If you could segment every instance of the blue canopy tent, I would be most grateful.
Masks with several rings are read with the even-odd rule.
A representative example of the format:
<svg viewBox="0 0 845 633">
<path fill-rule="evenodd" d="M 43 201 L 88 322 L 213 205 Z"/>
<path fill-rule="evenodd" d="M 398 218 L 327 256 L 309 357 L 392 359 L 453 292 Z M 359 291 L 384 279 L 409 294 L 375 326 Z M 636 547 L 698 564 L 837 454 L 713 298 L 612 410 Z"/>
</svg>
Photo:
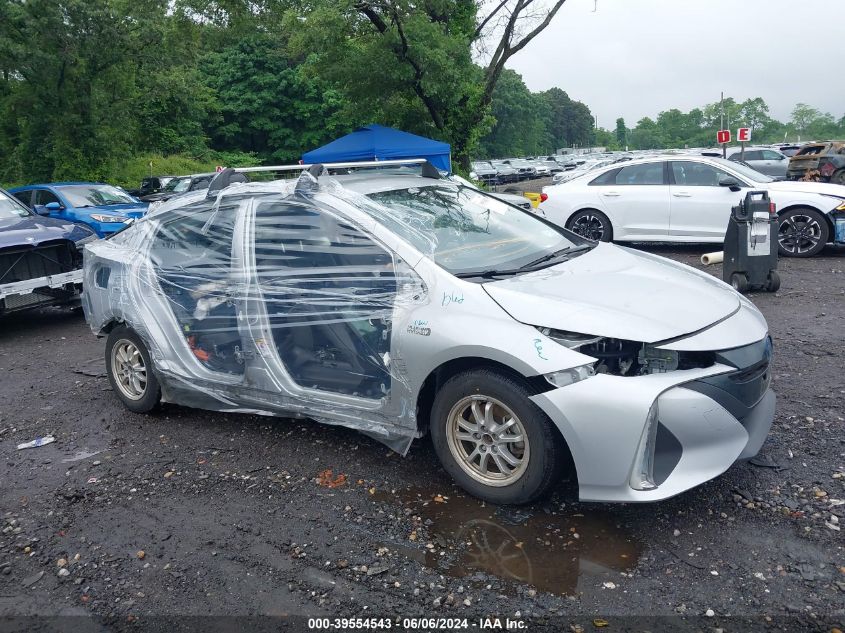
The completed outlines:
<svg viewBox="0 0 845 633">
<path fill-rule="evenodd" d="M 303 154 L 302 159 L 307 164 L 321 163 L 420 158 L 427 159 L 432 165 L 441 170 L 451 172 L 450 144 L 429 139 L 402 131 L 371 123 L 319 148 Z"/>
</svg>

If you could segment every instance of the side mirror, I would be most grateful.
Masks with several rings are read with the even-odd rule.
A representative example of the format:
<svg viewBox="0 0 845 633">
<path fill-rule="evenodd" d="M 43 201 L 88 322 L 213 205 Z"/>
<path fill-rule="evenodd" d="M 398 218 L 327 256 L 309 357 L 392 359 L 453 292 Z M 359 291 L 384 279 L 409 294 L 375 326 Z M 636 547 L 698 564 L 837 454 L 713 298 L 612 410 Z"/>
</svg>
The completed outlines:
<svg viewBox="0 0 845 633">
<path fill-rule="evenodd" d="M 60 203 L 56 202 L 50 202 L 43 206 L 49 212 L 56 212 L 61 211 L 64 207 Z"/>
<path fill-rule="evenodd" d="M 741 191 L 741 186 L 739 182 L 734 178 L 725 176 L 719 180 L 719 186 L 724 187 L 728 187 L 731 191 L 736 192 Z"/>
<path fill-rule="evenodd" d="M 33 211 L 37 214 L 41 216 L 50 216 L 50 210 L 44 205 L 33 205 Z"/>
</svg>

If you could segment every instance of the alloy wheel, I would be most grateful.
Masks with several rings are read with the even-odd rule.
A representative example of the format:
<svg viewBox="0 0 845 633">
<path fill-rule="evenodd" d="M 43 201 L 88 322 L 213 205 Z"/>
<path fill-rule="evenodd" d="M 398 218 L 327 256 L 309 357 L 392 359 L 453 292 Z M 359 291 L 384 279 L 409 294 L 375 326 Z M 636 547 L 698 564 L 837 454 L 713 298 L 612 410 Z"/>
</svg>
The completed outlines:
<svg viewBox="0 0 845 633">
<path fill-rule="evenodd" d="M 446 438 L 449 449 L 458 464 L 464 472 L 484 485 L 500 487 L 510 485 L 519 479 L 527 467 L 530 455 L 530 446 L 524 426 L 510 408 L 494 398 L 482 395 L 464 397 L 453 406 L 448 416 Z"/>
<path fill-rule="evenodd" d="M 147 384 L 147 369 L 141 352 L 132 341 L 125 339 L 119 339 L 112 348 L 112 373 L 116 384 L 124 396 L 132 400 L 139 400 L 143 398 L 146 392 Z"/>
<path fill-rule="evenodd" d="M 793 254 L 801 254 L 810 251 L 819 243 L 822 233 L 821 224 L 814 218 L 805 214 L 789 214 L 782 219 L 779 226 L 778 240 L 782 248 L 786 251 Z"/>
<path fill-rule="evenodd" d="M 602 219 L 592 214 L 585 214 L 573 221 L 570 228 L 575 233 L 585 238 L 595 241 L 599 241 L 604 237 L 605 231 L 605 227 Z"/>
</svg>

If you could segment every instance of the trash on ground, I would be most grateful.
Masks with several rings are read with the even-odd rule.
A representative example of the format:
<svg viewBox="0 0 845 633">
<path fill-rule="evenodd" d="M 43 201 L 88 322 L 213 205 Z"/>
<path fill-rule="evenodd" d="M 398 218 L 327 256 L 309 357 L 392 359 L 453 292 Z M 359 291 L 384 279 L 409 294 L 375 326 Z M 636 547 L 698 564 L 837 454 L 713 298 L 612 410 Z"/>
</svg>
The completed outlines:
<svg viewBox="0 0 845 633">
<path fill-rule="evenodd" d="M 17 450 L 20 450 L 38 447 L 55 442 L 55 437 L 51 435 L 47 435 L 49 436 L 39 437 L 34 439 L 28 442 L 22 443 L 17 445 Z"/>
<path fill-rule="evenodd" d="M 340 474 L 335 477 L 334 478 L 332 469 L 327 469 L 317 474 L 316 483 L 322 487 L 331 488 L 337 488 L 344 485 L 348 477 L 344 474 Z"/>
</svg>

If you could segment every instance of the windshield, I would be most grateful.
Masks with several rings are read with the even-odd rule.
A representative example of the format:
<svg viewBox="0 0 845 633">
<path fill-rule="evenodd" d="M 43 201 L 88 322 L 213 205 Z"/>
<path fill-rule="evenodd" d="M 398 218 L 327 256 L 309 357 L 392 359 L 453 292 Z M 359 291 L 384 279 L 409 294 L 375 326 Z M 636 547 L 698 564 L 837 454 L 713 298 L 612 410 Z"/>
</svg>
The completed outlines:
<svg viewBox="0 0 845 633">
<path fill-rule="evenodd" d="M 175 178 L 169 181 L 166 185 L 164 189 L 169 192 L 180 193 L 188 191 L 191 181 L 191 177 L 184 177 L 180 178 Z"/>
<path fill-rule="evenodd" d="M 31 215 L 28 209 L 11 196 L 0 190 L 0 219 L 8 219 L 12 218 L 25 217 Z"/>
<path fill-rule="evenodd" d="M 740 162 L 730 161 L 720 158 L 713 158 L 712 160 L 724 166 L 728 169 L 736 172 L 745 178 L 758 183 L 767 183 L 774 182 L 774 179 L 761 173 L 745 164 Z"/>
<path fill-rule="evenodd" d="M 63 195 L 72 207 L 105 206 L 119 204 L 134 204 L 138 202 L 124 191 L 109 185 L 74 185 L 58 187 L 58 189 Z"/>
<path fill-rule="evenodd" d="M 378 208 L 364 208 L 381 223 L 422 252 L 432 257 L 437 264 L 453 274 L 516 268 L 566 248 L 582 244 L 574 235 L 569 239 L 561 232 L 530 214 L 470 187 L 449 185 L 435 185 L 367 194 L 369 198 L 390 209 L 391 214 L 379 213 Z"/>
</svg>

